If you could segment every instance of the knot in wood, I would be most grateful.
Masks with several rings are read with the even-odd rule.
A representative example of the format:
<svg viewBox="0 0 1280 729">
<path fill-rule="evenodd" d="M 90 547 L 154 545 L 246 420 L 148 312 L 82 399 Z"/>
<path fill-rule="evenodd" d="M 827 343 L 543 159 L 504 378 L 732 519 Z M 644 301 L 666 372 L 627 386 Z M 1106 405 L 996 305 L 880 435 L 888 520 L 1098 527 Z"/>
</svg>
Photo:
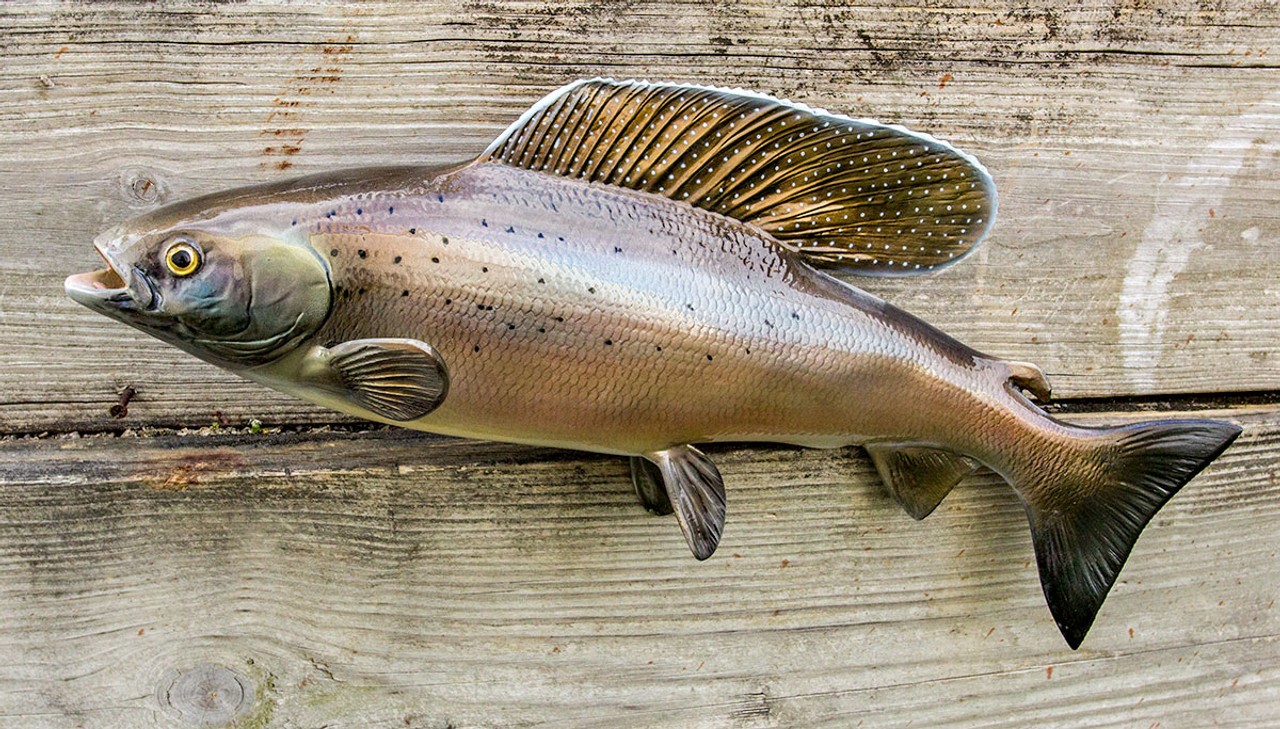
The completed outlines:
<svg viewBox="0 0 1280 729">
<path fill-rule="evenodd" d="M 255 687 L 251 680 L 227 668 L 218 665 L 206 664 L 183 669 L 175 669 L 166 673 L 157 689 L 157 699 L 166 712 L 188 726 L 201 727 L 219 726 L 231 723 L 246 714 L 254 701 Z"/>
<path fill-rule="evenodd" d="M 160 202 L 167 191 L 162 179 L 154 171 L 140 168 L 131 167 L 122 170 L 119 177 L 122 193 L 129 202 L 133 204 L 153 205 Z"/>
</svg>

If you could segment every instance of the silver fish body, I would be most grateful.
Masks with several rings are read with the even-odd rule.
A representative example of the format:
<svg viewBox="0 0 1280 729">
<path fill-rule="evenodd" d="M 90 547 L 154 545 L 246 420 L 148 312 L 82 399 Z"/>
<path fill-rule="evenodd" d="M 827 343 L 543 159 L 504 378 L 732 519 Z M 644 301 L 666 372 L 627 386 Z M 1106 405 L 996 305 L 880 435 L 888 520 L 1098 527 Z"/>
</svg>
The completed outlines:
<svg viewBox="0 0 1280 729">
<path fill-rule="evenodd" d="M 1078 646 L 1143 526 L 1162 504 L 1237 437 L 1238 426 L 1210 421 L 1165 421 L 1105 430 L 1075 427 L 1046 416 L 1022 391 L 1046 398 L 1049 385 L 1035 366 L 985 357 L 920 320 L 814 267 L 833 264 L 872 274 L 913 274 L 952 263 L 979 242 L 995 212 L 994 188 L 977 161 L 929 137 L 738 92 L 598 80 L 568 86 L 533 108 L 476 161 L 456 167 L 353 171 L 214 195 L 157 211 L 99 239 L 110 270 L 68 278 L 71 297 L 256 381 L 352 415 L 426 431 L 630 456 L 637 493 L 651 510 L 674 512 L 696 556 L 709 557 L 719 539 L 725 515 L 724 486 L 713 463 L 691 444 L 721 441 L 769 441 L 814 447 L 865 446 L 896 499 L 916 518 L 925 517 L 961 478 L 982 463 L 1007 479 L 1028 507 L 1046 596 L 1067 641 Z"/>
<path fill-rule="evenodd" d="M 535 173 L 484 164 L 436 175 L 425 169 L 415 190 L 359 190 L 296 213 L 299 225 L 316 230 L 307 238 L 329 264 L 337 302 L 316 338 L 327 341 L 408 336 L 432 343 L 449 365 L 452 390 L 440 408 L 403 426 L 451 434 L 634 455 L 694 442 L 761 440 L 831 448 L 885 438 L 945 441 L 980 414 L 972 407 L 1012 407 L 1008 367 L 987 359 L 886 303 L 801 264 L 740 222 L 674 203 L 566 180 L 531 180 Z M 286 387 L 296 363 L 281 360 L 247 373 Z M 259 214 L 280 220 L 268 203 Z M 902 408 L 903 397 L 919 402 L 919 408 Z"/>
</svg>

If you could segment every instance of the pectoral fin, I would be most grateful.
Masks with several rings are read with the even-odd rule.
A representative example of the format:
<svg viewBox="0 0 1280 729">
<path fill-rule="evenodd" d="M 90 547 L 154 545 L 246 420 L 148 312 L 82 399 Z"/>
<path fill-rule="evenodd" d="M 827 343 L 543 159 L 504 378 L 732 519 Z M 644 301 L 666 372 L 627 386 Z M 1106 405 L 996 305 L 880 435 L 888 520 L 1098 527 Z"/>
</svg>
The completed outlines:
<svg viewBox="0 0 1280 729">
<path fill-rule="evenodd" d="M 865 446 L 882 479 L 888 487 L 892 496 L 913 518 L 920 520 L 929 515 L 962 478 L 976 470 L 977 465 L 966 457 L 942 450 L 923 446 L 886 443 L 872 443 Z"/>
<path fill-rule="evenodd" d="M 378 416 L 398 422 L 408 422 L 429 414 L 443 402 L 447 393 L 449 378 L 444 362 L 432 347 L 418 340 L 389 338 L 346 341 L 328 348 L 318 347 L 309 359 L 307 376 L 317 385 Z"/>
<path fill-rule="evenodd" d="M 705 455 L 691 446 L 685 445 L 644 455 L 646 460 L 656 468 L 657 473 L 642 466 L 644 478 L 660 477 L 670 506 L 674 511 L 687 541 L 695 557 L 705 561 L 715 550 L 722 534 L 726 512 L 726 505 L 723 481 L 713 462 Z"/>
</svg>

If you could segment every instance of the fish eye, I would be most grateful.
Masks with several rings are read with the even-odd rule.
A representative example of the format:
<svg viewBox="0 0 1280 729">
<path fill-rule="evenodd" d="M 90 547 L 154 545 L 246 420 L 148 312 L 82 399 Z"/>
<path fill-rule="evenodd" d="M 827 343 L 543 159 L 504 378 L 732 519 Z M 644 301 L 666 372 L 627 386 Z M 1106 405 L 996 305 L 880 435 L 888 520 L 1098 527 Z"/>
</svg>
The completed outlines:
<svg viewBox="0 0 1280 729">
<path fill-rule="evenodd" d="M 188 276 L 197 270 L 201 262 L 200 253 L 191 243 L 185 240 L 179 240 L 169 247 L 165 255 L 165 261 L 169 270 L 173 275 L 181 277 Z"/>
</svg>

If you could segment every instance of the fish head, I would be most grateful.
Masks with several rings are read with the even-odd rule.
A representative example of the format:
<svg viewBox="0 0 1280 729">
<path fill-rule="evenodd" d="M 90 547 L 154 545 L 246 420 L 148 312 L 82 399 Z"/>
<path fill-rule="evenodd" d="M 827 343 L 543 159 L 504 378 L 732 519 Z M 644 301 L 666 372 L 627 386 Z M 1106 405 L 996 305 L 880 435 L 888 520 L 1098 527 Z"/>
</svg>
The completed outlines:
<svg viewBox="0 0 1280 729">
<path fill-rule="evenodd" d="M 123 322 L 219 366 L 235 370 L 271 363 L 293 350 L 321 326 L 328 314 L 332 296 L 328 265 L 305 241 L 284 231 L 271 231 L 263 226 L 228 225 L 216 219 L 207 221 L 154 213 L 106 231 L 93 244 L 107 265 L 104 269 L 67 277 L 64 288 L 71 299 L 93 310 Z"/>
</svg>

